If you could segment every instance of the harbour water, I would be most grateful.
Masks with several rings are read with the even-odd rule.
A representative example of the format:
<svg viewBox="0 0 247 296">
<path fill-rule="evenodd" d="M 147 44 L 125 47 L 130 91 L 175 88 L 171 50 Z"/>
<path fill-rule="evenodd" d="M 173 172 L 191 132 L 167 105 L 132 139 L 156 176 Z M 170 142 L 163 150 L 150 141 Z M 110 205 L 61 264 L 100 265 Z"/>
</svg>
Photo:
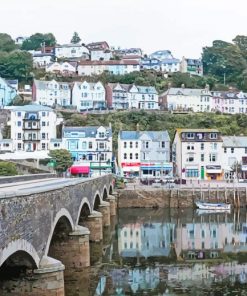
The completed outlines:
<svg viewBox="0 0 247 296">
<path fill-rule="evenodd" d="M 66 295 L 94 295 L 183 295 L 247 295 L 247 218 L 246 211 L 220 213 L 196 211 L 189 209 L 183 210 L 121 209 L 116 217 L 112 229 L 104 229 L 104 241 L 100 244 L 91 244 L 91 260 L 92 266 L 82 272 L 72 273 L 66 277 Z"/>
</svg>

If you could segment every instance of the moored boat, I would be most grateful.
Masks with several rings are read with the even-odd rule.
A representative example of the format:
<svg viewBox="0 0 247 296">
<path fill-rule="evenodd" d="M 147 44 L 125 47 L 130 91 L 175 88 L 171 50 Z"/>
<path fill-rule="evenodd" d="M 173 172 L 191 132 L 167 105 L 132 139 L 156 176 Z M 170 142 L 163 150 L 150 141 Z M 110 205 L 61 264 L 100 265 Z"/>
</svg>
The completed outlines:
<svg viewBox="0 0 247 296">
<path fill-rule="evenodd" d="M 201 201 L 196 201 L 195 203 L 197 207 L 198 208 L 204 210 L 229 210 L 231 209 L 231 205 L 226 203 L 212 203 Z"/>
</svg>

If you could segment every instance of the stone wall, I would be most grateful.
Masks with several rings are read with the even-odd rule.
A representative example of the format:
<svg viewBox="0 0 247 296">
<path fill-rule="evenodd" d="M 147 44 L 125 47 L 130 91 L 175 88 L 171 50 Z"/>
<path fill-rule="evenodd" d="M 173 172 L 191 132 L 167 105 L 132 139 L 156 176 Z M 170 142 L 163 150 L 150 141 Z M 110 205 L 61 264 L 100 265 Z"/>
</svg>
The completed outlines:
<svg viewBox="0 0 247 296">
<path fill-rule="evenodd" d="M 154 208 L 158 207 L 163 208 L 167 208 L 169 207 L 174 208 L 193 207 L 196 200 L 203 200 L 213 202 L 229 202 L 235 207 L 246 207 L 247 203 L 247 193 L 246 188 L 241 188 L 233 190 L 233 188 L 226 189 L 213 189 L 209 190 L 193 189 L 155 189 L 149 189 L 147 190 L 143 189 L 129 190 L 131 189 L 118 190 L 118 208 Z"/>
<path fill-rule="evenodd" d="M 28 181 L 36 180 L 41 179 L 51 178 L 55 178 L 57 177 L 56 174 L 47 173 L 43 173 L 41 174 L 26 175 L 16 176 L 0 177 L 0 184 L 6 184 L 19 182 Z"/>
</svg>

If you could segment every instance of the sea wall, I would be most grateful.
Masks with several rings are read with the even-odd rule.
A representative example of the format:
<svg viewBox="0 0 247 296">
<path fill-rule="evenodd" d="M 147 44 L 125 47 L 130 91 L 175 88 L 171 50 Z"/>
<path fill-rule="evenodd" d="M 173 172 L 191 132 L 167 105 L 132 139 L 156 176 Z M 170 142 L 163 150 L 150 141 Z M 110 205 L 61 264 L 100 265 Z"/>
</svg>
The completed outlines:
<svg viewBox="0 0 247 296">
<path fill-rule="evenodd" d="M 212 190 L 192 189 L 160 189 L 156 188 L 144 189 L 139 188 L 137 189 L 124 189 L 118 190 L 118 207 L 121 208 L 176 208 L 193 207 L 196 200 L 201 200 L 213 202 L 230 202 L 234 207 L 238 208 L 242 207 L 246 207 L 247 203 L 247 190 L 243 187 L 244 188 L 211 189 Z"/>
</svg>

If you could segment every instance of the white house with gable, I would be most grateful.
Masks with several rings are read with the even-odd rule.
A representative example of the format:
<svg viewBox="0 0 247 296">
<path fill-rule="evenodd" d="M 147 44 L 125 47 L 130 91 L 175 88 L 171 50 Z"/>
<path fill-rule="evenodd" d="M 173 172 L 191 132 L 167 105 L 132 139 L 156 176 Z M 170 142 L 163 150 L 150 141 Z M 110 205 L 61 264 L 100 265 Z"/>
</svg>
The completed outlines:
<svg viewBox="0 0 247 296">
<path fill-rule="evenodd" d="M 84 59 L 89 59 L 89 50 L 84 46 L 78 43 L 79 44 L 72 44 L 56 45 L 54 49 L 54 54 L 56 58 L 78 58 L 82 57 Z"/>
<path fill-rule="evenodd" d="M 158 102 L 158 94 L 155 88 L 150 86 L 138 86 L 134 85 L 129 89 L 128 94 L 129 108 L 132 109 L 132 108 L 141 109 L 159 109 Z"/>
<path fill-rule="evenodd" d="M 79 112 L 91 109 L 104 109 L 106 106 L 106 96 L 105 89 L 102 83 L 100 82 L 94 83 L 90 83 L 86 81 L 82 82 L 75 82 L 72 91 L 72 105 L 76 107 Z"/>
<path fill-rule="evenodd" d="M 60 62 L 53 62 L 55 63 L 51 63 L 46 66 L 46 72 L 56 73 L 67 74 L 71 74 L 76 73 L 76 63 L 64 62 L 58 63 Z"/>
</svg>

